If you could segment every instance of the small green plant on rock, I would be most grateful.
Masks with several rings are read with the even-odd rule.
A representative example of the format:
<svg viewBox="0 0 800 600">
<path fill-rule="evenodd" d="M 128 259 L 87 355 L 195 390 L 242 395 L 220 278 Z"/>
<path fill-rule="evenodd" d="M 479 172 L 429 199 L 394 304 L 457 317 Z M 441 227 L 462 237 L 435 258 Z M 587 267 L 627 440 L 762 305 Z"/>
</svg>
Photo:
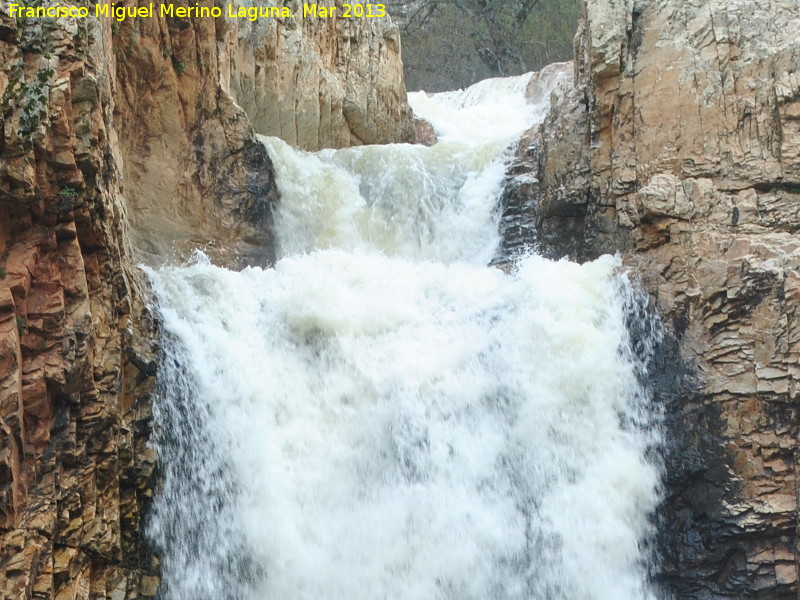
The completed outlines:
<svg viewBox="0 0 800 600">
<path fill-rule="evenodd" d="M 18 333 L 20 337 L 24 335 L 26 330 L 26 324 L 25 319 L 21 316 L 17 316 L 16 319 L 16 323 L 18 331 Z"/>
<path fill-rule="evenodd" d="M 59 193 L 59 197 L 63 199 L 76 199 L 78 195 L 75 189 L 69 186 L 66 186 L 61 189 Z"/>
<path fill-rule="evenodd" d="M 12 101 L 22 92 L 20 88 L 24 88 L 24 83 L 22 83 L 23 69 L 23 64 L 20 62 L 13 67 L 8 78 L 8 83 L 1 100 L 0 101 L 0 108 L 4 112 L 12 105 Z"/>
<path fill-rule="evenodd" d="M 73 187 L 65 186 L 60 190 L 59 195 L 58 212 L 62 214 L 73 210 L 75 206 L 75 202 L 78 196 L 77 192 Z"/>
<path fill-rule="evenodd" d="M 19 90 L 19 95 L 27 100 L 20 116 L 20 129 L 18 133 L 22 138 L 30 141 L 33 133 L 45 114 L 47 109 L 47 98 L 49 94 L 49 83 L 55 72 L 53 68 L 48 67 L 41 70 L 37 73 L 36 80 L 31 84 L 21 83 Z"/>
</svg>

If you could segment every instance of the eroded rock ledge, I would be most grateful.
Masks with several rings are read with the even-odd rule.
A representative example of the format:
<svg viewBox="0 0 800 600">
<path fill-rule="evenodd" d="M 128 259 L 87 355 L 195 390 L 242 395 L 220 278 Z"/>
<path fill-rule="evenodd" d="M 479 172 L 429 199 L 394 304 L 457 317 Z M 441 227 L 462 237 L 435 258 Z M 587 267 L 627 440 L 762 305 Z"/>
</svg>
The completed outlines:
<svg viewBox="0 0 800 600">
<path fill-rule="evenodd" d="M 141 531 L 155 476 L 155 457 L 147 444 L 156 361 L 155 326 L 145 307 L 137 263 L 178 260 L 193 248 L 204 248 L 216 261 L 231 265 L 266 264 L 272 259 L 268 205 L 277 199 L 270 161 L 254 132 L 277 134 L 308 148 L 378 141 L 406 141 L 414 133 L 402 80 L 396 32 L 389 23 L 274 23 L 264 30 L 221 19 L 131 19 L 120 24 L 110 19 L 10 19 L 6 4 L 0 4 L 0 117 L 3 129 L 0 145 L 0 573 L 0 597 L 17 600 L 35 598 L 132 600 L 156 596 L 159 563 L 142 541 Z M 319 100 L 302 106 L 300 99 Z"/>
<path fill-rule="evenodd" d="M 513 253 L 531 244 L 550 256 L 587 260 L 605 252 L 622 251 L 626 263 L 637 270 L 669 328 L 672 340 L 662 350 L 654 375 L 657 399 L 668 407 L 667 486 L 660 545 L 663 569 L 657 579 L 681 599 L 786 599 L 798 597 L 797 516 L 798 406 L 800 366 L 800 116 L 800 6 L 796 0 L 764 4 L 741 0 L 652 1 L 648 0 L 588 0 L 576 44 L 575 85 L 559 89 L 549 121 L 528 136 L 510 173 L 504 222 L 506 251 Z"/>
</svg>

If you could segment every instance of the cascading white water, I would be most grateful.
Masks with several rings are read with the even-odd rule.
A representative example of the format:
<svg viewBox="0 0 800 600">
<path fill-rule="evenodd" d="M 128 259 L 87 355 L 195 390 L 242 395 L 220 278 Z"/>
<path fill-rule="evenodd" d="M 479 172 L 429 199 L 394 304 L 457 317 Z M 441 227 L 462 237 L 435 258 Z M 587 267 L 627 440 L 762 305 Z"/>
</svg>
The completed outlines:
<svg viewBox="0 0 800 600">
<path fill-rule="evenodd" d="M 569 63 L 561 63 L 548 66 L 540 72 L 513 77 L 488 79 L 477 83 L 464 90 L 431 94 L 416 92 L 409 94 L 409 101 L 418 117 L 423 118 L 432 124 L 440 142 L 464 142 L 470 144 L 482 141 L 506 141 L 506 145 L 536 123 L 543 121 L 549 109 L 551 92 L 570 75 Z M 536 88 L 529 93 L 529 88 Z M 530 97 L 534 91 L 536 96 Z"/>
<path fill-rule="evenodd" d="M 527 257 L 512 275 L 486 266 L 498 243 L 496 207 L 509 137 L 530 123 L 528 113 L 522 122 L 506 123 L 496 138 L 483 133 L 476 142 L 452 141 L 428 148 L 399 145 L 306 154 L 267 138 L 283 200 L 275 216 L 280 259 L 274 269 L 234 272 L 213 266 L 201 256 L 191 265 L 150 271 L 165 331 L 156 419 L 164 480 L 148 527 L 162 553 L 165 600 L 490 600 L 644 600 L 654 597 L 647 584 L 649 517 L 658 499 L 658 468 L 646 457 L 656 440 L 624 323 L 631 293 L 612 256 L 584 265 Z M 512 104 L 515 86 L 499 81 L 481 103 Z M 424 100 L 442 114 L 460 100 L 452 94 Z"/>
</svg>

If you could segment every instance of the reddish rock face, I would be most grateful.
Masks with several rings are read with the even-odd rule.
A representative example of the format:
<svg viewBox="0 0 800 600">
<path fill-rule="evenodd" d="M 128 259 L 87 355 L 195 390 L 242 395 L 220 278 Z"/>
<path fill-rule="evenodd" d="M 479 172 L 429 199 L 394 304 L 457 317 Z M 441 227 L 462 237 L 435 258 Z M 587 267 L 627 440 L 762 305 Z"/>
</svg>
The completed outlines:
<svg viewBox="0 0 800 600">
<path fill-rule="evenodd" d="M 604 252 L 623 251 L 626 263 L 638 271 L 671 334 L 651 372 L 656 396 L 667 408 L 666 495 L 662 518 L 662 581 L 681 598 L 797 598 L 797 409 L 800 342 L 796 320 L 800 310 L 797 272 L 800 267 L 800 123 L 798 119 L 800 46 L 797 42 L 800 13 L 796 1 L 766 6 L 747 1 L 629 2 L 589 0 L 576 47 L 576 87 L 562 89 L 546 124 L 529 135 L 513 168 L 506 198 L 505 249 L 511 253 L 531 242 L 548 255 L 588 259 Z"/>
<path fill-rule="evenodd" d="M 108 101 L 112 83 L 102 56 L 106 34 L 94 24 L 28 20 L 19 24 L 0 13 L 4 140 L 0 150 L 0 463 L 0 561 L 4 575 L 0 588 L 2 598 L 61 597 L 134 597 L 144 578 L 157 567 L 153 558 L 140 549 L 139 516 L 147 505 L 154 458 L 146 447 L 154 351 L 147 339 L 154 333 L 139 298 L 120 212 L 122 193 L 109 142 L 112 107 Z"/>
<path fill-rule="evenodd" d="M 292 98 L 319 98 L 317 119 L 297 112 L 297 143 L 310 147 L 408 139 L 414 135 L 403 89 L 397 34 L 390 24 L 326 25 L 304 22 L 299 30 L 282 23 L 268 32 L 254 29 L 247 35 L 223 19 L 62 19 L 14 20 L 0 7 L 0 96 L 3 136 L 0 145 L 0 573 L 0 598 L 136 599 L 156 596 L 159 562 L 145 546 L 140 532 L 153 487 L 155 457 L 148 445 L 156 359 L 156 328 L 145 305 L 138 263 L 178 259 L 193 248 L 204 248 L 213 259 L 228 265 L 267 264 L 272 259 L 269 204 L 278 199 L 269 159 L 245 111 L 270 98 L 272 111 L 283 111 Z M 287 39 L 310 54 L 291 58 L 296 64 L 311 65 L 318 78 L 291 79 L 290 53 L 276 50 Z M 274 68 L 263 70 L 248 61 L 271 54 Z M 271 115 L 252 113 L 253 121 L 268 123 Z M 285 130 L 265 128 L 260 132 L 287 135 Z"/>
</svg>

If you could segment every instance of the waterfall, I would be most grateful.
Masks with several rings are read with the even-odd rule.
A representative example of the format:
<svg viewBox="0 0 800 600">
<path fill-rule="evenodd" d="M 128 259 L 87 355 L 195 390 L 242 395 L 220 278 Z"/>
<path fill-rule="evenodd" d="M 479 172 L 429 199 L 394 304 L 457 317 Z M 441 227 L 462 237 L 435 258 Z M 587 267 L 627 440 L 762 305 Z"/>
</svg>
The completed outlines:
<svg viewBox="0 0 800 600">
<path fill-rule="evenodd" d="M 188 265 L 149 270 L 165 332 L 155 419 L 163 479 L 147 529 L 163 556 L 163 600 L 648 600 L 655 597 L 648 583 L 650 518 L 658 500 L 659 469 L 649 457 L 659 438 L 653 411 L 639 382 L 643 362 L 632 352 L 625 322 L 636 299 L 614 256 L 582 265 L 527 256 L 509 274 L 486 266 L 498 246 L 497 202 L 512 141 L 542 114 L 520 96 L 528 80 L 494 80 L 466 92 L 411 97 L 416 111 L 429 116 L 443 141 L 431 148 L 396 144 L 305 154 L 276 139 L 263 138 L 273 160 L 282 200 L 274 215 L 279 259 L 274 268 L 231 271 L 213 265 L 200 254 Z"/>
</svg>

